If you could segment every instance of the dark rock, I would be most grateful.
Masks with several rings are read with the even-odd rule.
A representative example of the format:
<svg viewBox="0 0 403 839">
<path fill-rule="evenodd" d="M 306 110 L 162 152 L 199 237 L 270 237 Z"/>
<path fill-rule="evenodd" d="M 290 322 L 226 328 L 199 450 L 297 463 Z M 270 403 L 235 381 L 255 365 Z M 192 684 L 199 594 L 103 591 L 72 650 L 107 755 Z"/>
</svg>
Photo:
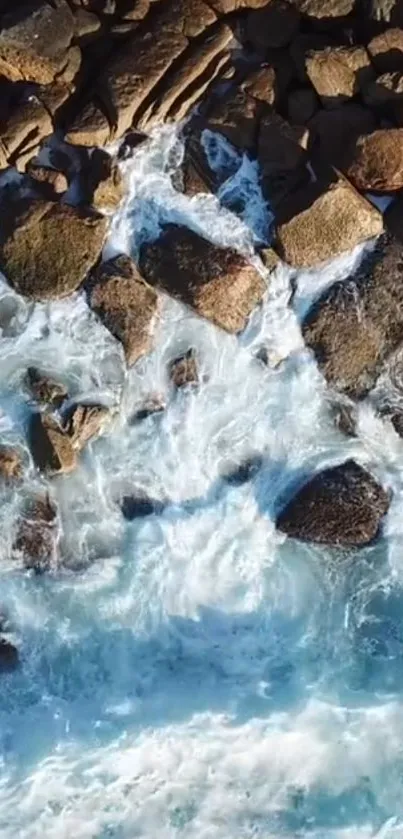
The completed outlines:
<svg viewBox="0 0 403 839">
<path fill-rule="evenodd" d="M 199 380 L 197 358 L 195 351 L 193 349 L 189 349 L 185 354 L 173 360 L 169 365 L 169 377 L 174 387 L 178 389 L 188 385 L 194 385 L 198 384 Z"/>
<path fill-rule="evenodd" d="M 355 145 L 352 161 L 347 170 L 347 176 L 357 188 L 363 191 L 386 192 L 393 192 L 403 188 L 403 127 L 394 129 L 380 129 L 370 134 L 359 137 Z"/>
<path fill-rule="evenodd" d="M 318 111 L 309 122 L 309 128 L 315 144 L 315 152 L 320 159 L 340 168 L 344 171 L 350 162 L 357 140 L 361 135 L 368 134 L 376 129 L 376 124 L 374 115 L 369 108 L 354 102 L 349 102 L 338 108 Z"/>
<path fill-rule="evenodd" d="M 259 10 L 250 12 L 247 20 L 246 31 L 246 39 L 256 51 L 265 53 L 268 48 L 284 47 L 290 42 L 298 30 L 299 22 L 299 13 L 295 5 L 287 0 L 272 0 Z"/>
<path fill-rule="evenodd" d="M 397 28 L 390 28 L 373 38 L 369 43 L 367 48 L 373 63 L 379 73 L 385 73 L 397 71 L 403 71 L 403 29 Z"/>
<path fill-rule="evenodd" d="M 307 542 L 314 542 L 332 546 L 357 547 L 371 543 L 379 534 L 382 519 L 389 509 L 390 496 L 367 471 L 352 460 L 325 470 L 316 475 L 303 486 L 281 512 L 277 520 L 277 527 L 289 536 Z"/>
<path fill-rule="evenodd" d="M 309 131 L 306 127 L 291 125 L 279 115 L 273 111 L 264 115 L 260 122 L 258 142 L 258 158 L 263 176 L 272 177 L 297 169 L 307 161 L 307 151 L 309 140 Z"/>
<path fill-rule="evenodd" d="M 64 385 L 43 374 L 36 367 L 29 367 L 27 371 L 26 380 L 29 390 L 36 401 L 41 405 L 54 409 L 59 409 L 63 403 L 68 397 L 67 389 Z"/>
<path fill-rule="evenodd" d="M 357 418 L 356 413 L 352 404 L 335 403 L 332 407 L 332 411 L 335 424 L 340 431 L 348 437 L 353 438 L 357 436 L 356 429 Z"/>
<path fill-rule="evenodd" d="M 70 437 L 52 416 L 38 412 L 33 414 L 30 421 L 28 437 L 33 460 L 40 471 L 50 476 L 62 473 L 68 473 L 74 470 L 77 464 L 76 454 Z"/>
<path fill-rule="evenodd" d="M 306 344 L 314 351 L 320 368 L 328 383 L 337 390 L 355 398 L 363 398 L 372 387 L 389 355 L 399 347 L 403 339 L 403 244 L 388 233 L 379 239 L 374 250 L 365 257 L 355 275 L 333 285 L 323 293 L 308 314 L 303 324 L 303 333 Z"/>
<path fill-rule="evenodd" d="M 8 446 L 0 445 L 0 476 L 3 481 L 8 482 L 14 482 L 19 480 L 22 476 L 22 461 L 20 452 L 17 450 Z"/>
<path fill-rule="evenodd" d="M 22 200 L 8 207 L 7 223 L 3 225 L 0 250 L 0 261 L 1 269 L 18 293 L 36 300 L 45 300 L 63 297 L 75 291 L 84 279 L 87 273 L 97 260 L 101 250 L 107 223 L 104 217 L 71 206 L 43 201 L 30 201 Z"/>
<path fill-rule="evenodd" d="M 362 47 L 346 47 L 328 47 L 322 50 L 310 52 L 306 59 L 306 72 L 317 93 L 321 99 L 324 106 L 328 108 L 339 107 L 342 103 L 351 99 L 364 87 L 370 82 L 374 75 L 368 52 Z"/>
<path fill-rule="evenodd" d="M 76 403 L 68 409 L 63 418 L 63 425 L 64 429 L 70 438 L 74 449 L 81 450 L 89 440 L 100 434 L 110 418 L 110 410 L 106 406 L 98 404 L 78 404 Z"/>
<path fill-rule="evenodd" d="M 0 638 L 0 671 L 1 673 L 14 671 L 19 666 L 19 658 L 18 651 L 15 646 L 3 638 Z"/>
<path fill-rule="evenodd" d="M 163 512 L 165 508 L 165 503 L 151 498 L 141 491 L 132 495 L 124 496 L 121 502 L 121 508 L 124 518 L 129 521 L 136 519 Z"/>
<path fill-rule="evenodd" d="M 229 464 L 222 474 L 222 479 L 227 483 L 234 486 L 240 486 L 252 480 L 261 468 L 264 459 L 259 455 L 255 455 L 238 464 Z"/>
<path fill-rule="evenodd" d="M 144 420 L 153 415 L 162 413 L 165 409 L 165 404 L 157 395 L 146 400 L 134 413 L 130 419 L 130 424 L 133 425 Z"/>
<path fill-rule="evenodd" d="M 366 85 L 363 91 L 363 99 L 368 105 L 374 108 L 383 108 L 390 105 L 396 105 L 403 102 L 403 75 L 401 71 L 385 73 Z"/>
<path fill-rule="evenodd" d="M 38 573 L 48 570 L 54 565 L 57 559 L 58 526 L 57 515 L 57 509 L 47 494 L 46 496 L 36 496 L 28 500 L 18 521 L 16 535 L 13 547 L 14 556 L 22 558 L 25 567 Z"/>
<path fill-rule="evenodd" d="M 117 156 L 119 160 L 129 158 L 133 153 L 133 151 L 149 139 L 148 135 L 144 132 L 138 131 L 131 131 L 126 134 L 123 138 L 122 142 L 119 148 Z"/>
<path fill-rule="evenodd" d="M 88 303 L 114 337 L 122 343 L 128 365 L 132 365 L 151 348 L 153 327 L 158 311 L 158 298 L 156 292 L 141 277 L 134 263 L 129 257 L 122 255 L 100 265 L 90 278 L 88 285 Z"/>
<path fill-rule="evenodd" d="M 319 106 L 319 101 L 313 89 L 307 88 L 298 88 L 288 94 L 287 107 L 288 118 L 292 124 L 301 125 L 306 125 L 316 112 Z"/>
<path fill-rule="evenodd" d="M 242 151 L 255 152 L 260 120 L 263 109 L 263 103 L 239 88 L 234 91 L 230 90 L 214 102 L 209 109 L 207 115 L 206 127 L 221 134 L 236 147 Z"/>
<path fill-rule="evenodd" d="M 265 283 L 256 270 L 242 255 L 233 250 L 218 247 L 184 226 L 169 224 L 164 227 L 158 240 L 153 243 L 143 244 L 140 250 L 140 271 L 147 281 L 170 294 L 195 309 L 197 313 L 230 332 L 237 332 L 243 329 L 251 312 L 260 301 L 265 291 Z"/>
</svg>

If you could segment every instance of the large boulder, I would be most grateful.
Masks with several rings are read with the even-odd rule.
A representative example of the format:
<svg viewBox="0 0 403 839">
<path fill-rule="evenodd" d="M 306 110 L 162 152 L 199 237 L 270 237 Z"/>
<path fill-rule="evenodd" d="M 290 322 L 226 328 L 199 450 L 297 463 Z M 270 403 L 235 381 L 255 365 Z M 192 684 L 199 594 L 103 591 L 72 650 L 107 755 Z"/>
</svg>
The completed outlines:
<svg viewBox="0 0 403 839">
<path fill-rule="evenodd" d="M 151 349 L 153 329 L 158 310 L 158 298 L 156 292 L 141 277 L 134 263 L 129 257 L 122 255 L 101 264 L 90 278 L 87 291 L 89 305 L 110 332 L 122 343 L 127 363 L 131 365 Z"/>
<path fill-rule="evenodd" d="M 363 191 L 386 192 L 393 192 L 403 188 L 403 127 L 394 129 L 380 129 L 369 134 L 359 137 L 356 142 L 352 159 L 347 171 L 347 176 L 357 188 Z"/>
<path fill-rule="evenodd" d="M 68 3 L 60 0 L 54 8 L 49 3 L 28 2 L 22 10 L 19 5 L 2 18 L 2 26 L 0 34 L 0 74 L 13 81 L 35 82 L 39 84 L 50 84 L 57 74 L 61 72 L 67 63 L 67 52 L 74 34 L 74 18 Z"/>
<path fill-rule="evenodd" d="M 38 573 L 48 570 L 57 562 L 57 547 L 59 531 L 57 510 L 49 495 L 42 496 L 38 495 L 26 500 L 17 523 L 15 537 L 13 544 L 13 554 L 15 558 L 22 559 L 25 567 Z"/>
<path fill-rule="evenodd" d="M 303 324 L 303 333 L 306 344 L 313 350 L 320 368 L 328 383 L 335 389 L 355 398 L 363 398 L 372 387 L 388 356 L 399 347 L 403 340 L 403 244 L 388 233 L 379 239 L 374 250 L 367 255 L 355 275 L 334 284 L 322 294 L 309 312 Z"/>
<path fill-rule="evenodd" d="M 306 59 L 306 72 L 316 91 L 320 97 L 324 106 L 330 108 L 339 106 L 344 102 L 354 97 L 364 85 L 372 79 L 374 74 L 368 54 L 364 47 L 328 47 L 322 50 L 314 51 L 309 53 Z"/>
<path fill-rule="evenodd" d="M 350 157 L 358 138 L 375 130 L 376 126 L 375 117 L 371 110 L 356 102 L 348 102 L 340 107 L 332 109 L 323 109 L 317 112 L 308 123 L 309 130 L 314 144 L 315 153 L 321 160 L 343 169 L 351 162 Z"/>
<path fill-rule="evenodd" d="M 303 486 L 285 507 L 277 518 L 277 527 L 289 536 L 305 542 L 314 542 L 331 546 L 358 547 L 371 543 L 379 534 L 382 519 L 388 511 L 390 497 L 387 491 L 362 467 L 354 461 L 350 460 L 338 466 L 324 470 L 316 475 Z"/>
<path fill-rule="evenodd" d="M 46 300 L 65 296 L 76 290 L 98 258 L 102 247 L 107 222 L 104 217 L 89 211 L 62 204 L 36 200 L 22 200 L 15 204 L 11 203 L 2 209 L 4 221 L 1 233 L 0 256 L 0 267 L 17 292 L 35 300 Z"/>
<path fill-rule="evenodd" d="M 168 224 L 164 227 L 160 236 L 155 242 L 143 244 L 140 250 L 140 271 L 147 281 L 193 308 L 196 312 L 229 332 L 237 332 L 243 329 L 251 312 L 261 300 L 265 290 L 265 283 L 254 267 L 239 253 L 232 249 L 218 247 L 196 233 L 181 225 Z"/>
<path fill-rule="evenodd" d="M 286 0 L 272 0 L 262 8 L 249 14 L 246 27 L 246 40 L 258 51 L 264 53 L 270 48 L 284 47 L 290 42 L 298 30 L 299 22 L 299 14 L 295 5 Z"/>
<path fill-rule="evenodd" d="M 70 436 L 51 415 L 37 412 L 31 416 L 28 432 L 29 443 L 33 459 L 39 470 L 49 476 L 70 472 L 74 470 L 77 464 L 76 452 Z"/>
<path fill-rule="evenodd" d="M 319 181 L 295 194 L 283 206 L 279 215 L 276 238 L 276 250 L 281 258 L 295 268 L 312 267 L 349 251 L 358 244 L 380 234 L 383 228 L 382 216 L 374 206 L 356 192 L 342 176 L 325 186 Z"/>
</svg>

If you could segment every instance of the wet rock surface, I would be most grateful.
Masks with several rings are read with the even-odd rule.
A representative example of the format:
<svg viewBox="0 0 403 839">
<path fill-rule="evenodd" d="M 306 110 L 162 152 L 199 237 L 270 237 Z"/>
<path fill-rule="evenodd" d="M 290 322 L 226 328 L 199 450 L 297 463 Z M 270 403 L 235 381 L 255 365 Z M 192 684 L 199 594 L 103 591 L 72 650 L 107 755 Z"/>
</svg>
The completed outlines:
<svg viewBox="0 0 403 839">
<path fill-rule="evenodd" d="M 47 407 L 51 409 L 59 409 L 68 396 L 66 387 L 63 384 L 44 374 L 35 367 L 29 367 L 26 374 L 26 384 L 34 400 L 41 406 Z"/>
<path fill-rule="evenodd" d="M 300 488 L 277 518 L 277 527 L 292 538 L 332 546 L 356 547 L 371 543 L 378 535 L 383 518 L 388 509 L 390 501 L 388 492 L 363 467 L 351 460 L 340 465 L 323 471 L 316 475 Z"/>
<path fill-rule="evenodd" d="M 58 525 L 57 508 L 48 495 L 38 495 L 27 499 L 23 506 L 20 517 L 17 521 L 15 539 L 13 545 L 13 554 L 15 558 L 22 559 L 24 567 L 37 573 L 42 573 L 51 569 L 57 563 Z"/>
<path fill-rule="evenodd" d="M 76 466 L 76 454 L 70 437 L 55 418 L 47 414 L 38 413 L 33 414 L 30 420 L 28 435 L 29 443 L 33 459 L 40 472 L 44 473 L 50 477 L 62 473 L 68 473 L 74 470 Z"/>
<path fill-rule="evenodd" d="M 3 638 L 0 638 L 0 673 L 12 672 L 19 666 L 19 657 L 17 648 L 10 642 Z"/>
<path fill-rule="evenodd" d="M 4 445 L 0 445 L 0 480 L 9 483 L 13 483 L 19 480 L 22 476 L 23 471 L 21 454 L 17 449 Z"/>
<path fill-rule="evenodd" d="M 106 406 L 97 404 L 75 404 L 68 409 L 63 418 L 63 422 L 64 428 L 70 439 L 74 448 L 80 450 L 94 437 L 99 435 L 110 419 L 110 411 Z"/>
<path fill-rule="evenodd" d="M 193 349 L 189 349 L 185 354 L 176 358 L 169 364 L 168 371 L 170 380 L 176 389 L 180 389 L 187 385 L 197 385 L 199 380 L 198 366 L 196 353 Z"/>
</svg>

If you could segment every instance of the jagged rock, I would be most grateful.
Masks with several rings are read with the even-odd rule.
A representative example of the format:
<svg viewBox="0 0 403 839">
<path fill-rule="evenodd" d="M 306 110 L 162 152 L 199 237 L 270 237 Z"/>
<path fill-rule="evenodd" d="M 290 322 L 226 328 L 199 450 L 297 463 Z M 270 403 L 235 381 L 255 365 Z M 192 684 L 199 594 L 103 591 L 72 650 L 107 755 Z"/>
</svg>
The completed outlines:
<svg viewBox="0 0 403 839">
<path fill-rule="evenodd" d="M 158 311 L 158 299 L 155 290 L 145 283 L 130 257 L 121 255 L 107 262 L 101 264 L 91 277 L 88 286 L 88 301 L 90 306 L 110 332 L 122 343 L 127 363 L 132 365 L 151 348 L 153 327 Z"/>
<path fill-rule="evenodd" d="M 133 425 L 146 419 L 150 416 L 161 413 L 165 410 L 165 405 L 160 396 L 152 396 L 145 401 L 134 413 L 130 419 L 130 424 Z"/>
<path fill-rule="evenodd" d="M 47 84 L 51 83 L 66 64 L 66 55 L 74 34 L 74 17 L 67 2 L 59 2 L 56 9 L 46 3 L 31 3 L 25 7 L 23 15 L 18 7 L 3 17 L 0 35 L 0 74 L 13 81 L 26 81 Z"/>
<path fill-rule="evenodd" d="M 333 285 L 321 295 L 305 319 L 302 329 L 306 345 L 312 349 L 322 372 L 331 387 L 354 398 L 363 398 L 373 386 L 387 359 L 401 344 L 403 329 L 403 244 L 387 233 L 379 239 L 374 250 L 367 255 L 355 275 Z"/>
<path fill-rule="evenodd" d="M 347 176 L 357 188 L 363 191 L 386 192 L 393 192 L 403 188 L 403 127 L 394 129 L 380 129 L 369 134 L 359 137 L 355 145 L 351 164 L 347 170 Z"/>
<path fill-rule="evenodd" d="M 207 115 L 206 127 L 213 131 L 219 132 L 231 143 L 242 151 L 255 152 L 260 119 L 263 109 L 263 103 L 241 89 L 229 91 L 212 103 Z"/>
<path fill-rule="evenodd" d="M 6 207 L 9 213 L 1 231 L 0 258 L 1 269 L 18 293 L 36 300 L 45 300 L 63 297 L 75 291 L 84 279 L 87 273 L 97 260 L 101 250 L 107 223 L 105 218 L 89 211 L 61 204 L 35 200 L 21 200 Z"/>
<path fill-rule="evenodd" d="M 389 508 L 390 496 L 371 474 L 353 460 L 349 460 L 341 465 L 327 469 L 317 474 L 300 489 L 278 516 L 277 527 L 289 536 L 305 542 L 314 542 L 333 546 L 356 547 L 371 543 L 379 534 L 382 520 Z"/>
<path fill-rule="evenodd" d="M 376 127 L 375 119 L 371 110 L 357 103 L 349 102 L 339 108 L 322 110 L 315 114 L 308 124 L 310 131 L 316 145 L 316 152 L 320 159 L 344 170 L 350 161 L 350 154 L 359 136 L 372 132 Z"/>
<path fill-rule="evenodd" d="M 50 476 L 62 473 L 68 473 L 74 470 L 77 464 L 76 454 L 70 437 L 52 416 L 37 412 L 31 416 L 28 433 L 30 447 L 33 459 L 39 470 Z"/>
<path fill-rule="evenodd" d="M 89 147 L 106 145 L 110 141 L 112 131 L 111 126 L 107 118 L 97 105 L 93 102 L 88 102 L 79 112 L 74 120 L 69 126 L 65 134 L 65 140 L 72 145 Z"/>
<path fill-rule="evenodd" d="M 309 53 L 306 59 L 306 72 L 317 93 L 320 97 L 324 106 L 328 108 L 338 107 L 344 102 L 352 98 L 366 85 L 370 82 L 374 75 L 369 56 L 365 48 L 361 47 L 328 47 L 322 50 L 314 51 Z"/>
<path fill-rule="evenodd" d="M 233 250 L 218 247 L 187 228 L 179 225 L 169 224 L 164 227 L 160 236 L 155 242 L 142 244 L 140 251 L 140 271 L 147 281 L 170 294 L 195 309 L 197 313 L 230 332 L 237 332 L 243 329 L 251 312 L 260 301 L 265 291 L 265 283 L 256 270 L 242 255 Z"/>
<path fill-rule="evenodd" d="M 397 71 L 403 71 L 403 29 L 397 28 L 391 28 L 374 37 L 367 46 L 372 62 L 379 73 L 385 73 Z"/>
<path fill-rule="evenodd" d="M 31 162 L 30 162 L 26 168 L 27 173 L 38 185 L 45 197 L 52 198 L 56 194 L 63 194 L 68 188 L 68 182 L 66 177 L 62 172 Z"/>
<path fill-rule="evenodd" d="M 196 385 L 199 381 L 197 357 L 195 352 L 193 349 L 189 349 L 185 354 L 173 360 L 169 365 L 169 378 L 176 389 L 179 389 L 187 385 Z"/>
<path fill-rule="evenodd" d="M 126 159 L 131 156 L 136 148 L 141 145 L 148 140 L 148 136 L 145 132 L 137 131 L 133 131 L 127 133 L 123 138 L 122 143 L 120 144 L 117 156 L 118 159 Z"/>
<path fill-rule="evenodd" d="M 33 397 L 40 405 L 52 409 L 59 409 L 63 403 L 68 397 L 67 389 L 64 385 L 54 380 L 50 377 L 41 373 L 37 368 L 30 366 L 27 371 L 26 379 L 28 387 Z"/>
<path fill-rule="evenodd" d="M 365 102 L 372 107 L 376 108 L 403 102 L 403 74 L 398 71 L 390 73 L 385 73 L 367 85 L 363 92 L 363 97 Z"/>
<path fill-rule="evenodd" d="M 32 150 L 31 157 L 35 157 L 35 149 L 39 143 L 53 132 L 53 123 L 48 111 L 36 96 L 31 96 L 28 100 L 19 104 L 2 122 L 0 130 L 0 138 L 5 158 L 2 162 L 3 168 L 6 161 L 13 162 L 20 157 L 22 153 L 28 149 Z"/>
<path fill-rule="evenodd" d="M 276 69 L 272 66 L 264 66 L 249 74 L 242 84 L 241 89 L 254 98 L 267 104 L 274 106 L 277 102 L 279 91 L 279 87 Z"/>
<path fill-rule="evenodd" d="M 296 6 L 286 0 L 272 0 L 262 8 L 249 14 L 246 26 L 246 38 L 256 51 L 265 53 L 267 49 L 272 48 L 284 47 L 290 42 L 298 30 L 299 22 L 299 13 Z"/>
<path fill-rule="evenodd" d="M 165 506 L 164 502 L 150 498 L 146 493 L 140 490 L 133 494 L 124 496 L 121 501 L 121 510 L 125 519 L 129 521 L 136 519 L 163 512 Z"/>
<path fill-rule="evenodd" d="M 19 657 L 17 648 L 12 644 L 3 638 L 0 638 L 0 671 L 1 673 L 14 671 L 19 666 Z"/>
<path fill-rule="evenodd" d="M 288 120 L 292 123 L 298 125 L 306 125 L 316 112 L 319 106 L 319 101 L 314 91 L 310 88 L 298 88 L 289 93 L 287 103 Z"/>
<path fill-rule="evenodd" d="M 22 475 L 22 461 L 20 452 L 17 450 L 8 446 L 0 445 L 0 478 L 7 482 L 12 482 L 18 480 Z"/>
<path fill-rule="evenodd" d="M 318 181 L 291 197 L 282 208 L 277 229 L 276 249 L 282 259 L 294 267 L 312 267 L 349 251 L 358 244 L 380 234 L 383 228 L 382 216 L 375 207 L 358 194 L 344 178 L 340 177 L 325 187 Z"/>
<path fill-rule="evenodd" d="M 64 423 L 63 427 L 70 438 L 73 446 L 76 450 L 81 450 L 89 440 L 100 434 L 110 418 L 110 409 L 104 405 L 98 404 L 76 404 L 69 408 L 63 419 Z"/>
<path fill-rule="evenodd" d="M 315 21 L 324 22 L 327 20 L 331 21 L 344 18 L 353 12 L 357 0 L 294 0 L 296 6 L 303 15 Z"/>
<path fill-rule="evenodd" d="M 13 553 L 17 558 L 22 557 L 25 567 L 38 573 L 48 570 L 56 562 L 57 556 L 58 529 L 57 510 L 47 494 L 46 496 L 35 496 L 27 501 L 17 524 L 16 534 L 13 546 Z"/>
<path fill-rule="evenodd" d="M 87 180 L 89 184 L 91 195 L 91 202 L 94 207 L 98 209 L 107 209 L 111 210 L 115 209 L 122 199 L 124 192 L 123 180 L 118 166 L 112 157 L 108 154 L 97 149 L 91 156 Z"/>
</svg>

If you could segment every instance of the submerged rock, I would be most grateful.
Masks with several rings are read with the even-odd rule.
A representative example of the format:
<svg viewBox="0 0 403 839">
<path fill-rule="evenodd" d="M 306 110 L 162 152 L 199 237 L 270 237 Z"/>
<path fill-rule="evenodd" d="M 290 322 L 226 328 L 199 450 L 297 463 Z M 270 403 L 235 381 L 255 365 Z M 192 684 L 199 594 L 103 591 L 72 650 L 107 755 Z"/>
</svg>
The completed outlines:
<svg viewBox="0 0 403 839">
<path fill-rule="evenodd" d="M 16 481 L 22 477 L 22 462 L 21 455 L 19 451 L 11 447 L 0 445 L 0 478 L 7 482 L 11 482 Z"/>
<path fill-rule="evenodd" d="M 129 257 L 122 255 L 100 265 L 90 278 L 87 289 L 89 305 L 112 335 L 122 343 L 127 363 L 131 365 L 151 349 L 153 328 L 158 310 L 158 297 L 154 289 L 149 286 L 140 275 L 134 263 Z"/>
<path fill-rule="evenodd" d="M 265 290 L 265 282 L 247 259 L 235 250 L 218 247 L 186 227 L 169 223 L 164 227 L 160 236 L 155 242 L 143 244 L 140 250 L 140 269 L 142 274 L 149 283 L 172 295 L 193 308 L 197 313 L 230 332 L 238 332 L 244 328 L 247 319 L 256 305 L 260 302 Z"/>
<path fill-rule="evenodd" d="M 159 396 L 152 396 L 144 401 L 144 403 L 135 411 L 130 419 L 130 424 L 133 425 L 144 420 L 153 415 L 162 413 L 165 409 L 165 404 Z"/>
<path fill-rule="evenodd" d="M 389 355 L 398 348 L 403 339 L 403 244 L 388 233 L 379 240 L 375 248 L 364 259 L 355 275 L 334 284 L 322 294 L 309 312 L 302 326 L 303 335 L 307 346 L 313 350 L 319 366 L 328 383 L 337 390 L 355 398 L 362 398 L 370 390 Z"/>
<path fill-rule="evenodd" d="M 67 205 L 43 201 L 21 201 L 7 206 L 8 213 L 1 233 L 0 262 L 1 269 L 18 293 L 38 301 L 64 297 L 76 290 L 98 258 L 101 250 L 107 223 L 105 218 L 89 211 L 72 207 Z"/>
<path fill-rule="evenodd" d="M 235 463 L 227 465 L 221 476 L 224 481 L 230 485 L 235 486 L 240 486 L 252 480 L 261 468 L 262 467 L 263 459 L 261 455 L 254 455 L 237 464 Z"/>
<path fill-rule="evenodd" d="M 327 469 L 316 475 L 301 488 L 281 512 L 277 519 L 277 527 L 289 536 L 303 541 L 320 543 L 332 546 L 354 547 L 369 544 L 379 533 L 382 519 L 389 509 L 390 496 L 370 474 L 352 459 L 340 465 Z"/>
<path fill-rule="evenodd" d="M 15 539 L 13 546 L 13 552 L 16 557 L 22 557 L 25 567 L 39 573 L 49 569 L 57 560 L 58 523 L 57 518 L 57 509 L 48 496 L 38 496 L 28 499 L 18 521 Z"/>
<path fill-rule="evenodd" d="M 27 371 L 26 380 L 29 389 L 33 397 L 38 403 L 51 409 L 59 409 L 63 403 L 68 397 L 67 389 L 64 385 L 43 374 L 36 367 L 29 367 Z"/>
<path fill-rule="evenodd" d="M 187 353 L 173 360 L 169 365 L 169 377 L 175 388 L 179 389 L 187 385 L 198 384 L 199 379 L 198 370 L 197 357 L 195 352 L 193 349 L 189 349 Z"/>
<path fill-rule="evenodd" d="M 164 510 L 165 506 L 164 502 L 150 498 L 146 493 L 139 491 L 131 495 L 127 495 L 122 498 L 121 505 L 122 514 L 126 520 L 131 521 L 137 518 L 140 518 L 155 514 L 160 513 Z"/>
<path fill-rule="evenodd" d="M 3 638 L 0 638 L 0 673 L 13 671 L 19 666 L 19 657 L 17 648 L 8 641 Z"/>
<path fill-rule="evenodd" d="M 31 452 L 35 463 L 39 470 L 50 476 L 62 473 L 68 473 L 74 470 L 77 464 L 77 456 L 71 438 L 67 433 L 52 416 L 37 412 L 32 415 L 30 422 L 28 435 Z"/>
<path fill-rule="evenodd" d="M 81 450 L 89 440 L 100 434 L 110 418 L 110 411 L 108 407 L 98 404 L 74 404 L 68 411 L 64 418 L 64 428 L 71 440 L 72 444 L 75 449 Z"/>
</svg>

